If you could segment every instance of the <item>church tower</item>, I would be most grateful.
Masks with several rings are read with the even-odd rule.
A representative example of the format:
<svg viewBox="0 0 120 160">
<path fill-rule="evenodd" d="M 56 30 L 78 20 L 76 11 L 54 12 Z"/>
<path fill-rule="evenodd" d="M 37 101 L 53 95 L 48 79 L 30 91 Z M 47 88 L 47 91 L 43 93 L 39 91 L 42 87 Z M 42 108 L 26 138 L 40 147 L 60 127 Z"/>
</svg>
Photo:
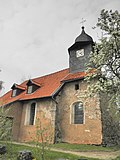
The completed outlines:
<svg viewBox="0 0 120 160">
<path fill-rule="evenodd" d="M 86 67 L 87 62 L 88 64 L 89 59 L 89 55 L 92 50 L 93 45 L 93 41 L 92 37 L 91 37 L 87 34 L 85 33 L 84 28 L 85 27 L 82 27 L 82 31 L 80 35 L 75 39 L 75 43 L 69 48 L 68 47 L 69 57 L 69 63 L 70 73 L 80 72 L 85 71 Z"/>
</svg>

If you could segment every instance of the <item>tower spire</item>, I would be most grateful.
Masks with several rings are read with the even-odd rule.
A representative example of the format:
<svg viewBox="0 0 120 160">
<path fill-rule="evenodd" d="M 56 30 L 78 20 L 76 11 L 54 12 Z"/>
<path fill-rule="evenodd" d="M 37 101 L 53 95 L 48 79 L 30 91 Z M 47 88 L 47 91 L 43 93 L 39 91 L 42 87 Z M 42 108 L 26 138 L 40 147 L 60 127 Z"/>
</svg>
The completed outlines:
<svg viewBox="0 0 120 160">
<path fill-rule="evenodd" d="M 87 20 L 82 19 L 81 24 L 82 22 L 82 30 L 79 36 L 75 39 L 75 43 L 68 49 L 69 53 L 69 63 L 70 73 L 74 73 L 81 72 L 85 71 L 86 67 L 86 63 L 87 65 L 89 61 L 89 55 L 92 50 L 93 41 L 92 37 L 85 33 L 84 28 L 84 22 Z"/>
</svg>

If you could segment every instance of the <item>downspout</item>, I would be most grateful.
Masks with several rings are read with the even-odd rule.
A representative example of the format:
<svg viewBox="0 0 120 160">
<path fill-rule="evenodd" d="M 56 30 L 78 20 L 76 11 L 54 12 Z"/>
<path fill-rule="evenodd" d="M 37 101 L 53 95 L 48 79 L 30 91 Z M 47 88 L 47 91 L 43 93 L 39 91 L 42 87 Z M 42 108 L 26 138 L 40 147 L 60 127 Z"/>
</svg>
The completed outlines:
<svg viewBox="0 0 120 160">
<path fill-rule="evenodd" d="M 57 116 L 57 105 L 58 103 L 54 97 L 54 95 L 52 95 L 52 99 L 55 103 L 56 106 L 55 111 L 55 121 L 54 134 L 54 139 L 53 143 L 56 143 L 57 137 L 56 138 L 56 133 L 57 127 L 56 129 Z"/>
<path fill-rule="evenodd" d="M 56 88 L 58 89 L 51 95 L 53 101 L 54 101 L 56 105 L 55 116 L 55 130 L 54 134 L 55 132 L 54 137 L 54 143 L 57 143 L 57 132 L 55 131 L 58 131 L 57 122 L 57 118 L 58 106 L 57 108 L 58 103 L 54 97 L 56 95 L 58 94 L 56 93 L 60 93 L 59 92 L 62 88 L 64 86 L 65 82 L 64 82 L 58 87 L 60 88 Z"/>
</svg>

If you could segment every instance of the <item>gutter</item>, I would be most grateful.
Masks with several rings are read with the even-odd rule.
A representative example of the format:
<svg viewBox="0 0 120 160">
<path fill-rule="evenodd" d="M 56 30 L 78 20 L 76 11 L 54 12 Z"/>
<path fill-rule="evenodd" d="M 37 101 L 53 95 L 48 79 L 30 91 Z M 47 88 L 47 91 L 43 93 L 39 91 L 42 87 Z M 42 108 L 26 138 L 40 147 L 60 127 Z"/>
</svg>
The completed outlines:
<svg viewBox="0 0 120 160">
<path fill-rule="evenodd" d="M 64 82 L 51 94 L 52 98 L 53 100 L 54 98 L 54 96 L 61 90 L 65 83 Z"/>
<path fill-rule="evenodd" d="M 76 80 L 83 80 L 84 79 L 84 75 L 83 77 L 72 79 L 64 80 L 60 82 L 66 83 L 69 82 L 72 82 Z"/>
<path fill-rule="evenodd" d="M 54 96 L 61 90 L 65 83 L 67 83 L 79 80 L 83 80 L 84 79 L 84 75 L 83 77 L 74 79 L 65 80 L 61 81 L 62 83 L 51 95 L 52 99 L 54 99 Z"/>
</svg>

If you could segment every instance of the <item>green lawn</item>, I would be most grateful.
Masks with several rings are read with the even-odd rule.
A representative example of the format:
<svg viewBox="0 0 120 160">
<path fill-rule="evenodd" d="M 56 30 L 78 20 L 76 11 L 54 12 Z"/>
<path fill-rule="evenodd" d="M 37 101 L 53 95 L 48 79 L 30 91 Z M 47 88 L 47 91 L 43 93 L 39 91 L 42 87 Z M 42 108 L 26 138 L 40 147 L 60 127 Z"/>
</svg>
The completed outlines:
<svg viewBox="0 0 120 160">
<path fill-rule="evenodd" d="M 72 144 L 62 143 L 58 143 L 60 144 L 55 144 L 50 146 L 50 147 L 60 149 L 66 150 L 79 151 L 105 151 L 109 152 L 114 151 L 118 149 L 117 147 L 106 147 L 90 145 L 82 145 Z M 17 158 L 18 152 L 24 150 L 29 150 L 33 153 L 32 154 L 36 159 L 37 160 L 41 160 L 41 155 L 40 151 L 42 151 L 38 148 L 29 146 L 14 144 L 8 143 L 6 144 L 7 148 L 7 155 L 6 160 L 16 160 Z M 81 158 L 83 158 L 75 155 L 64 153 L 58 152 L 47 150 L 45 152 L 45 160 L 56 160 L 60 158 L 62 158 L 70 160 L 77 160 Z M 87 160 L 98 160 L 100 159 L 92 158 L 87 158 L 83 157 Z M 120 157 L 119 157 L 114 160 L 120 160 Z M 5 144 L 4 142 L 0 142 L 1 143 Z M 1 158 L 4 159 L 4 158 L 5 157 Z"/>
<path fill-rule="evenodd" d="M 22 150 L 29 150 L 33 153 L 32 154 L 36 159 L 37 160 L 41 160 L 40 155 L 41 157 L 40 153 L 40 149 L 39 151 L 38 148 L 27 146 L 14 144 L 8 143 L 6 144 L 7 146 L 7 152 L 6 159 L 9 160 L 16 160 L 17 158 L 18 152 Z M 45 155 L 45 160 L 56 160 L 60 158 L 62 158 L 70 160 L 77 160 L 81 158 L 84 158 L 88 160 L 99 160 L 95 158 L 89 158 L 89 159 L 87 158 L 74 155 L 70 154 L 57 152 L 48 150 L 46 150 Z M 2 143 L 4 144 L 3 141 Z M 5 157 L 0 157 L 3 158 Z"/>
<path fill-rule="evenodd" d="M 80 144 L 76 144 L 62 143 L 56 143 L 58 144 L 53 144 L 49 145 L 50 147 L 51 148 L 64 149 L 62 150 L 66 149 L 64 150 L 77 151 L 84 151 L 82 152 L 87 151 L 106 151 L 107 152 L 120 150 L 120 146 L 109 147 L 105 147 L 98 145 L 92 145 Z M 27 144 L 31 144 L 35 145 L 35 142 L 31 141 L 32 142 L 27 142 Z"/>
<path fill-rule="evenodd" d="M 120 156 L 118 156 L 118 157 L 113 160 L 120 160 Z"/>
<path fill-rule="evenodd" d="M 63 149 L 75 151 L 115 151 L 119 149 L 119 147 L 105 147 L 101 146 L 89 145 L 73 144 L 63 143 L 59 143 L 57 144 L 51 145 L 51 147 L 61 149 Z"/>
</svg>

